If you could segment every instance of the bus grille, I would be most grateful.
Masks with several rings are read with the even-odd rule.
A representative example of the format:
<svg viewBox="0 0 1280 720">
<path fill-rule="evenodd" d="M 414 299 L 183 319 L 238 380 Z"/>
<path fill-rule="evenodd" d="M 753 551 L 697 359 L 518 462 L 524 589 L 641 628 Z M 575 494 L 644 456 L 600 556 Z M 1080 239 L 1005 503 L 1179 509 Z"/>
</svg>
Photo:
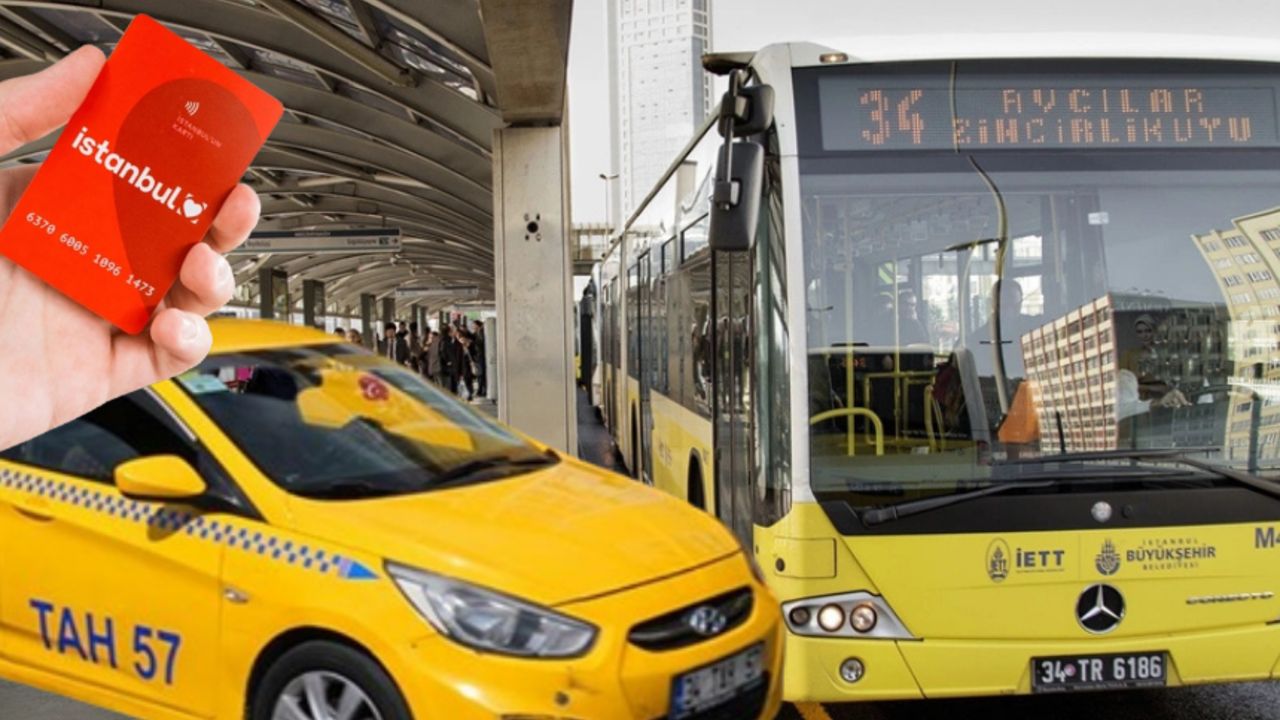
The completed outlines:
<svg viewBox="0 0 1280 720">
<path fill-rule="evenodd" d="M 697 609 L 709 606 L 719 610 L 726 618 L 725 628 L 715 635 L 721 635 L 743 623 L 749 617 L 753 604 L 753 596 L 750 588 L 742 588 L 708 600 L 693 604 L 636 625 L 629 633 L 630 642 L 645 649 L 658 651 L 676 649 L 692 645 L 711 638 L 695 631 L 687 621 L 687 617 Z"/>
</svg>

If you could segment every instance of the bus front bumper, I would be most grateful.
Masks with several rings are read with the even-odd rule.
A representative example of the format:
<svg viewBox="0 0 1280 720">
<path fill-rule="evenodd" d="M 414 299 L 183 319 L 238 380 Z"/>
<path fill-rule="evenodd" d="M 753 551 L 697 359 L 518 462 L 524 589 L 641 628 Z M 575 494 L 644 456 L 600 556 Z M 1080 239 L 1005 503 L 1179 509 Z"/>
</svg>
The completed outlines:
<svg viewBox="0 0 1280 720">
<path fill-rule="evenodd" d="M 1280 624 L 1175 635 L 1125 638 L 1099 638 L 1086 641 L 863 640 L 802 637 L 787 632 L 784 695 L 789 702 L 840 702 L 1024 694 L 1032 694 L 1032 659 L 1037 658 L 1166 651 L 1168 655 L 1167 686 L 1280 679 Z M 838 669 L 849 657 L 860 660 L 865 672 L 855 684 L 843 680 Z"/>
</svg>

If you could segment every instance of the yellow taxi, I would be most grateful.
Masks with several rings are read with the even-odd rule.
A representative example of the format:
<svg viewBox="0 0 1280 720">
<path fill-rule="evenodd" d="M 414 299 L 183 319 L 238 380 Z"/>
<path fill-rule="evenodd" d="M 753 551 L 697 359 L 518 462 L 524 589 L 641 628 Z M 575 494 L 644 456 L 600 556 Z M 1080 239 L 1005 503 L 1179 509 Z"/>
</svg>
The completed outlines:
<svg viewBox="0 0 1280 720">
<path fill-rule="evenodd" d="M 318 331 L 265 322 L 214 320 L 214 352 L 191 372 L 114 401 L 0 455 L 0 675 L 139 717 L 242 720 L 699 719 L 772 718 L 780 706 L 780 614 L 754 563 L 718 521 L 671 497 L 559 454 L 484 417 L 403 368 Z"/>
</svg>

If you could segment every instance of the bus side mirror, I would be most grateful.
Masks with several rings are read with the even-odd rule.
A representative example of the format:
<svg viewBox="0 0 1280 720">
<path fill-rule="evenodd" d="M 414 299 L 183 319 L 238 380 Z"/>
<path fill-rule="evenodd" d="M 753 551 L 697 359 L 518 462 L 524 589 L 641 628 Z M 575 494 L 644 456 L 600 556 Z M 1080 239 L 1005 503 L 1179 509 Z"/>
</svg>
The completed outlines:
<svg viewBox="0 0 1280 720">
<path fill-rule="evenodd" d="M 764 146 L 754 142 L 738 142 L 722 146 L 720 151 L 710 214 L 709 245 L 715 251 L 746 251 L 752 247 L 758 222 L 763 180 Z M 726 156 L 730 157 L 727 180 L 725 172 Z"/>
<path fill-rule="evenodd" d="M 727 110 L 733 121 L 733 136 L 741 138 L 763 133 L 774 121 L 774 90 L 772 86 L 762 84 L 738 89 L 736 96 L 729 90 L 722 99 L 722 115 Z M 718 123 L 718 130 L 723 138 L 725 132 L 724 123 Z"/>
</svg>

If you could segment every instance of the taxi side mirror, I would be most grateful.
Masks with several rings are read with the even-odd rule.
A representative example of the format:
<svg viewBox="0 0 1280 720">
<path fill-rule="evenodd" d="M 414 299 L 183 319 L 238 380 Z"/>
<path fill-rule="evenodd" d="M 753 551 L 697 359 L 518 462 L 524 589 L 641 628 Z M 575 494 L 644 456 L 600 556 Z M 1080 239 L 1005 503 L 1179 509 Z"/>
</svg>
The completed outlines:
<svg viewBox="0 0 1280 720">
<path fill-rule="evenodd" d="M 140 458 L 123 463 L 116 467 L 114 474 L 115 484 L 122 494 L 131 499 L 146 501 L 192 500 L 206 494 L 207 486 L 196 470 L 184 459 L 173 455 L 161 455 Z"/>
</svg>

